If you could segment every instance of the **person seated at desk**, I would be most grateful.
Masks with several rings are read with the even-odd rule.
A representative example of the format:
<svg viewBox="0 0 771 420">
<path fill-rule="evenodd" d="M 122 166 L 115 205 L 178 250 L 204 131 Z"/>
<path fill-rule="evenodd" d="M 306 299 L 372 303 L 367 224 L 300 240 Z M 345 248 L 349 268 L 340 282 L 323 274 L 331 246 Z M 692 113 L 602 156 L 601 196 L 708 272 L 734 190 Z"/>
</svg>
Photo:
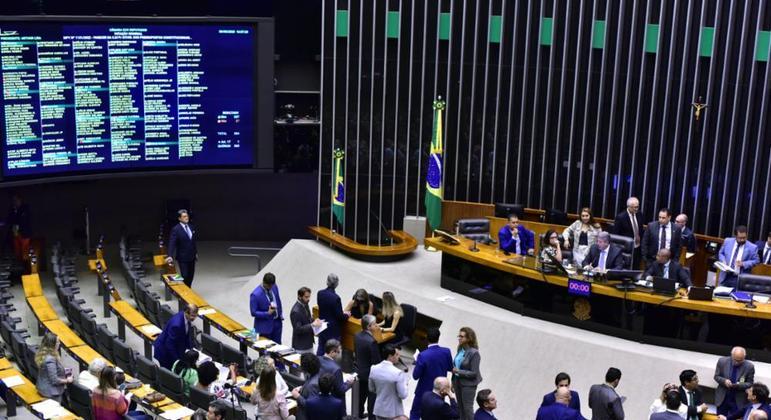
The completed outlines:
<svg viewBox="0 0 771 420">
<path fill-rule="evenodd" d="M 621 249 L 610 243 L 610 234 L 606 232 L 600 232 L 597 237 L 597 243 L 591 247 L 588 254 L 581 264 L 586 269 L 592 269 L 596 271 L 617 270 L 624 269 L 624 259 Z"/>
<path fill-rule="evenodd" d="M 200 364 L 197 369 L 198 382 L 195 386 L 197 389 L 208 392 L 221 399 L 227 399 L 231 393 L 223 385 L 217 382 L 219 375 L 219 370 L 213 361 L 207 361 Z M 236 383 L 237 379 L 237 365 L 232 363 L 229 367 L 229 379 L 231 383 Z"/>
<path fill-rule="evenodd" d="M 183 384 L 183 390 L 184 394 L 189 396 L 191 387 L 195 386 L 198 382 L 198 374 L 196 369 L 196 365 L 199 357 L 199 352 L 193 349 L 188 349 L 181 359 L 175 361 L 172 367 L 172 372 L 181 377 Z"/>
<path fill-rule="evenodd" d="M 556 265 L 561 264 L 563 260 L 562 256 L 559 235 L 556 231 L 550 229 L 545 232 L 541 249 L 539 259 L 542 264 L 543 270 L 545 272 L 556 272 Z"/>
<path fill-rule="evenodd" d="M 600 226 L 594 220 L 590 208 L 582 208 L 580 214 L 580 218 L 565 229 L 562 234 L 564 241 L 563 245 L 565 249 L 570 249 L 570 239 L 572 236 L 574 245 L 573 254 L 573 259 L 576 264 L 580 264 L 585 258 L 589 251 L 590 247 L 596 243 L 597 236 L 601 231 Z"/>
<path fill-rule="evenodd" d="M 555 378 L 555 383 L 556 389 L 554 392 L 550 392 L 544 395 L 541 406 L 542 407 L 550 405 L 556 402 L 556 395 L 560 388 L 565 388 L 570 390 L 570 402 L 569 401 L 568 407 L 572 408 L 580 413 L 580 400 L 579 395 L 577 392 L 570 389 L 571 379 L 569 375 L 564 372 L 559 372 Z"/>
<path fill-rule="evenodd" d="M 759 259 L 759 263 L 764 264 L 771 264 L 771 232 L 769 232 L 765 241 L 761 240 L 756 243 L 757 250 Z"/>
<path fill-rule="evenodd" d="M 355 318 L 360 319 L 366 314 L 373 315 L 374 313 L 374 305 L 370 299 L 368 292 L 364 289 L 358 289 L 350 301 L 345 305 L 344 312 Z M 323 345 L 319 346 L 323 348 Z"/>
<path fill-rule="evenodd" d="M 271 367 L 275 370 L 275 360 L 270 355 L 266 355 L 258 358 L 258 359 L 255 363 L 255 372 L 260 372 L 267 367 Z M 276 374 L 275 379 L 277 392 L 285 394 L 289 393 L 289 388 L 287 384 L 281 375 L 282 374 Z M 256 385 L 259 386 L 261 376 L 257 376 Z M 255 394 L 253 394 L 251 398 L 255 398 Z M 254 392 L 257 392 L 256 388 Z"/>
<path fill-rule="evenodd" d="M 733 268 L 738 273 L 721 271 L 719 277 L 719 286 L 732 287 L 736 287 L 738 282 L 738 274 L 750 272 L 753 267 L 760 262 L 755 245 L 747 242 L 747 230 L 746 226 L 740 225 L 735 228 L 735 236 L 726 238 L 718 253 L 718 260 L 723 263 Z"/>
<path fill-rule="evenodd" d="M 508 223 L 500 229 L 498 234 L 500 247 L 503 251 L 513 253 L 519 255 L 534 255 L 534 233 L 523 226 L 519 223 L 519 219 L 517 215 L 511 214 L 508 219 Z"/>
<path fill-rule="evenodd" d="M 107 366 L 105 360 L 101 358 L 96 358 L 89 363 L 87 370 L 81 371 L 78 376 L 77 383 L 85 387 L 90 390 L 92 390 L 98 386 L 99 382 L 99 376 L 102 369 Z"/>
<path fill-rule="evenodd" d="M 106 366 L 100 373 L 99 380 L 99 385 L 92 391 L 91 400 L 93 419 L 108 420 L 136 419 L 138 420 L 151 419 L 141 411 L 129 411 L 129 402 L 125 395 L 118 388 L 116 377 L 116 371 L 114 367 L 110 366 Z"/>
<path fill-rule="evenodd" d="M 403 316 L 403 311 L 400 305 L 396 301 L 392 292 L 387 291 L 382 294 L 382 311 L 383 321 L 378 324 L 381 328 L 381 332 L 391 332 L 395 334 L 394 340 L 399 341 L 405 336 L 401 327 L 400 321 Z"/>
<path fill-rule="evenodd" d="M 688 271 L 677 262 L 671 260 L 671 253 L 668 249 L 662 248 L 657 253 L 655 262 L 650 265 L 645 272 L 643 277 L 647 279 L 650 277 L 662 277 L 677 281 L 680 288 L 687 288 L 692 285 Z"/>
</svg>

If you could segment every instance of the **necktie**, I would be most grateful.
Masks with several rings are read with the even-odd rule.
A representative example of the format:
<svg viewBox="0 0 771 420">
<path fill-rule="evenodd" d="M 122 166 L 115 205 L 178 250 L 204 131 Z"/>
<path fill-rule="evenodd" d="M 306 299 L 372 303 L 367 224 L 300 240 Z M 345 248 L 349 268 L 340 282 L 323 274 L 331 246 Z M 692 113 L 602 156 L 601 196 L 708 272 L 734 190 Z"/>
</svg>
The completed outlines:
<svg viewBox="0 0 771 420">
<path fill-rule="evenodd" d="M 695 396 L 693 391 L 688 391 L 688 399 L 689 397 L 688 404 L 689 408 L 691 407 L 696 408 L 695 401 Z M 689 420 L 698 420 L 698 416 L 694 415 L 689 417 Z"/>
<path fill-rule="evenodd" d="M 640 242 L 639 230 L 635 215 L 630 214 L 630 219 L 631 217 L 633 231 L 634 235 L 635 247 L 639 246 Z"/>
<path fill-rule="evenodd" d="M 666 232 L 665 225 L 661 225 L 660 238 L 659 250 L 662 249 L 666 248 Z"/>
<path fill-rule="evenodd" d="M 183 224 L 184 229 L 189 238 L 192 238 L 192 234 L 190 230 L 188 225 L 187 224 Z"/>
<path fill-rule="evenodd" d="M 766 246 L 764 258 L 764 262 L 765 264 L 769 264 L 771 263 L 770 259 L 771 255 L 771 250 L 767 247 Z"/>
<path fill-rule="evenodd" d="M 310 310 L 308 306 L 309 305 L 303 305 L 305 309 L 307 316 L 310 319 L 312 319 L 312 315 Z"/>
<path fill-rule="evenodd" d="M 663 273 L 663 277 L 665 278 L 669 278 L 669 264 L 665 264 L 664 266 Z"/>
<path fill-rule="evenodd" d="M 607 250 L 601 252 L 599 260 L 598 268 L 603 269 L 605 269 L 606 260 L 607 254 Z"/>
<path fill-rule="evenodd" d="M 740 247 L 738 243 L 737 243 L 734 249 L 731 261 L 730 262 L 730 266 L 734 267 L 739 268 L 737 267 L 736 266 L 736 261 L 738 253 Z"/>
</svg>

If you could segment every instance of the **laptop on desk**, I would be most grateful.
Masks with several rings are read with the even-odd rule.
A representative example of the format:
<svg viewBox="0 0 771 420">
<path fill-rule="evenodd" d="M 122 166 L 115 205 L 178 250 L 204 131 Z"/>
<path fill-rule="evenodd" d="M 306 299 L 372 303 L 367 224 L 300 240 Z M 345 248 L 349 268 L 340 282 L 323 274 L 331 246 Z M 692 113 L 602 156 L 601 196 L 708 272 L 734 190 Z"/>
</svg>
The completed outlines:
<svg viewBox="0 0 771 420">
<path fill-rule="evenodd" d="M 673 296 L 677 293 L 676 286 L 676 282 L 671 279 L 663 277 L 653 277 L 653 293 L 671 296 Z"/>
<path fill-rule="evenodd" d="M 709 287 L 697 287 L 693 286 L 689 289 L 688 296 L 688 300 L 705 301 L 713 301 L 713 289 Z"/>
</svg>

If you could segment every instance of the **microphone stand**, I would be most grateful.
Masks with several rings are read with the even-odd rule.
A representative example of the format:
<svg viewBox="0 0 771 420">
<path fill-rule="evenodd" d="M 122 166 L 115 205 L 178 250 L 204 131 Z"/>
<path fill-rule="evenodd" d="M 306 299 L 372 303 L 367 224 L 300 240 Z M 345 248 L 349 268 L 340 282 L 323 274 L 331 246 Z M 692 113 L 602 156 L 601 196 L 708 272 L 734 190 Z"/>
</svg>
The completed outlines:
<svg viewBox="0 0 771 420">
<path fill-rule="evenodd" d="M 750 296 L 750 301 L 745 304 L 745 308 L 750 309 L 754 309 L 758 307 L 754 304 L 754 293 L 751 293 Z"/>
<path fill-rule="evenodd" d="M 474 252 L 479 252 L 479 249 L 477 247 L 477 240 L 475 239 L 474 238 L 472 247 L 469 248 L 469 251 Z"/>
</svg>

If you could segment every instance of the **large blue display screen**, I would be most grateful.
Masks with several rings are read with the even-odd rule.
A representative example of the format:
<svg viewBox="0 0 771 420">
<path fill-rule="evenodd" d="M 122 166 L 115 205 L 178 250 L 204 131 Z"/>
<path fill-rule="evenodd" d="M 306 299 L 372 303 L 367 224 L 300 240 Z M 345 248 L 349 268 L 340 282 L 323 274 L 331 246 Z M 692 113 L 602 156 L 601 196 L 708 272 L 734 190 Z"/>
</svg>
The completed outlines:
<svg viewBox="0 0 771 420">
<path fill-rule="evenodd" d="M 6 177 L 39 175 L 56 173 L 156 167 L 250 165 L 254 159 L 255 50 L 255 24 L 169 24 L 105 23 L 0 22 L 0 71 L 3 173 Z"/>
</svg>

